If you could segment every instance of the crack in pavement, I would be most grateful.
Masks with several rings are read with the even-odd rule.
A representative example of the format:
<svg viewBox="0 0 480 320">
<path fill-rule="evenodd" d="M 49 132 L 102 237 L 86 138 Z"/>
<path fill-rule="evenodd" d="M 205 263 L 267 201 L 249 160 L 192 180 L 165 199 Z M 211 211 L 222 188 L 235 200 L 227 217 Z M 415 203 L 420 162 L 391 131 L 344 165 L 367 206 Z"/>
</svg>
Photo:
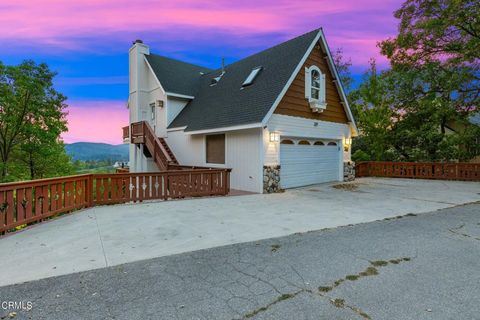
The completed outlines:
<svg viewBox="0 0 480 320">
<path fill-rule="evenodd" d="M 480 237 L 475 237 L 470 235 L 466 233 L 461 232 L 460 230 L 463 230 L 465 226 L 465 224 L 462 224 L 457 227 L 453 228 L 449 228 L 448 231 L 456 235 L 463 236 L 461 237 L 469 238 L 480 241 Z"/>
<path fill-rule="evenodd" d="M 363 259 L 369 261 L 370 265 L 365 270 L 355 274 L 346 275 L 344 278 L 340 278 L 334 281 L 331 286 L 319 286 L 317 292 L 307 288 L 302 288 L 296 291 L 282 294 L 272 301 L 264 305 L 245 314 L 240 318 L 235 318 L 232 320 L 247 319 L 252 318 L 258 314 L 269 310 L 273 306 L 284 301 L 294 298 L 302 293 L 307 293 L 316 296 L 329 299 L 329 302 L 338 308 L 345 308 L 349 309 L 358 315 L 368 320 L 372 318 L 368 314 L 361 309 L 355 306 L 346 303 L 343 298 L 334 298 L 326 294 L 331 291 L 332 291 L 346 281 L 355 281 L 362 277 L 375 276 L 379 274 L 378 269 L 390 265 L 397 265 L 403 262 L 407 262 L 413 259 L 410 257 L 402 257 L 388 260 L 373 260 Z M 305 286 L 307 286 L 302 276 L 293 268 L 292 268 L 297 275 L 302 279 Z"/>
</svg>

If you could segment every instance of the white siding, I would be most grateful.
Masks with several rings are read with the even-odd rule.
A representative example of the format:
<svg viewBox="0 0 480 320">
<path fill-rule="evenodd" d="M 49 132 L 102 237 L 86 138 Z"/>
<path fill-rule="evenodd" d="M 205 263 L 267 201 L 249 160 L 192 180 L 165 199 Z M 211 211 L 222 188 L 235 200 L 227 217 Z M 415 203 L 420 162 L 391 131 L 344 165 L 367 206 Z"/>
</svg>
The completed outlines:
<svg viewBox="0 0 480 320">
<path fill-rule="evenodd" d="M 167 136 L 166 141 L 169 146 L 180 164 L 183 165 L 205 166 L 204 151 L 204 137 L 200 135 L 189 135 L 185 134 L 183 130 L 179 130 L 175 131 L 169 131 Z"/>
<path fill-rule="evenodd" d="M 347 124 L 344 124 L 304 118 L 281 115 L 274 114 L 270 119 L 267 126 L 270 131 L 279 131 L 282 136 L 304 137 L 321 138 L 337 140 L 349 135 L 349 128 Z"/>
<path fill-rule="evenodd" d="M 281 137 L 297 137 L 318 138 L 330 140 L 338 140 L 343 150 L 343 137 L 350 137 L 350 129 L 348 125 L 344 124 L 297 117 L 273 114 L 267 124 L 267 129 L 264 130 L 264 164 L 267 165 L 280 164 L 280 149 L 277 143 L 269 142 L 269 133 L 273 131 L 278 131 Z M 351 153 L 346 151 L 342 158 L 349 158 Z"/>
<path fill-rule="evenodd" d="M 189 135 L 180 130 L 168 132 L 168 136 L 166 140 L 180 164 L 226 168 L 232 168 L 231 177 L 231 188 L 234 189 L 256 192 L 262 192 L 263 174 L 263 170 L 261 157 L 262 135 L 261 129 L 250 129 L 225 133 L 226 139 L 226 164 L 222 165 L 206 163 L 205 140 L 205 135 Z"/>
<path fill-rule="evenodd" d="M 231 177 L 231 188 L 240 190 L 244 190 L 254 192 L 262 192 L 263 176 L 263 168 L 261 158 L 261 138 L 262 136 L 261 129 L 252 129 L 246 130 L 226 133 L 226 166 L 232 168 Z"/>
</svg>

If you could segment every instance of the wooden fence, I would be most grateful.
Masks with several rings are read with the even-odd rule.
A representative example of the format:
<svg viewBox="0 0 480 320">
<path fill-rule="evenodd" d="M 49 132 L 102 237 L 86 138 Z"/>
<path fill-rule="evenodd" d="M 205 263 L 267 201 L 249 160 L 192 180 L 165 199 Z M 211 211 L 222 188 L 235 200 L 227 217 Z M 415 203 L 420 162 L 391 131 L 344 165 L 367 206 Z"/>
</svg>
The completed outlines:
<svg viewBox="0 0 480 320">
<path fill-rule="evenodd" d="M 356 164 L 356 177 L 366 177 L 370 176 L 381 177 L 389 177 L 406 178 L 427 179 L 453 180 L 472 181 L 480 181 L 480 163 L 450 163 L 428 162 L 423 163 L 419 162 L 377 162 L 369 161 L 367 162 L 360 162 Z"/>
<path fill-rule="evenodd" d="M 146 200 L 161 199 L 163 200 L 190 197 L 225 195 L 229 194 L 230 178 L 230 169 L 192 169 L 180 168 L 176 170 L 171 170 L 163 172 L 135 173 L 100 174 L 90 174 L 48 179 L 0 184 L 0 235 L 18 226 L 41 221 L 52 216 L 70 212 L 78 209 L 90 207 L 97 205 L 114 204 L 130 202 L 140 202 Z"/>
</svg>

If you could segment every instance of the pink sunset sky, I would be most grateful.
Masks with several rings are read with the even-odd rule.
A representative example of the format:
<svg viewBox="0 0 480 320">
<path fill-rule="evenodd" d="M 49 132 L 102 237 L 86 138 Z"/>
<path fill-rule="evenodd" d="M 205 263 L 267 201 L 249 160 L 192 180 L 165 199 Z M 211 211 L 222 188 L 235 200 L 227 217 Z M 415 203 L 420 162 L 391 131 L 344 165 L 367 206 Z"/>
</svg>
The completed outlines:
<svg viewBox="0 0 480 320">
<path fill-rule="evenodd" d="M 353 64 L 352 72 L 358 77 L 366 67 L 369 59 L 375 56 L 381 65 L 388 64 L 380 55 L 376 45 L 378 41 L 395 35 L 397 27 L 393 12 L 401 6 L 402 1 L 368 0 L 363 1 L 341 0 L 290 1 L 278 0 L 255 1 L 165 0 L 160 1 L 92 0 L 73 1 L 55 0 L 24 0 L 8 1 L 0 0 L 0 60 L 7 64 L 15 64 L 25 59 L 32 59 L 38 62 L 47 62 L 58 74 L 56 88 L 69 97 L 69 132 L 63 135 L 65 142 L 88 141 L 121 144 L 121 127 L 128 125 L 128 114 L 125 106 L 128 95 L 128 64 L 127 53 L 132 40 L 139 38 L 150 45 L 152 52 L 213 68 L 218 67 L 223 55 L 229 63 L 316 28 L 323 27 L 331 48 L 343 48 L 345 56 L 351 59 Z"/>
</svg>

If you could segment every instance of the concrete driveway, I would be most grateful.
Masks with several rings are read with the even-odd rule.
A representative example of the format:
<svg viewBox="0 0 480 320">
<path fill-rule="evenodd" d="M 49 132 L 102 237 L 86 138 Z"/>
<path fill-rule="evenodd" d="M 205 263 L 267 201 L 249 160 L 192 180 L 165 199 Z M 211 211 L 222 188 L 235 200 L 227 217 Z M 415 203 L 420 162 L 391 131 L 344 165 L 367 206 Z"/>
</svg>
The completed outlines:
<svg viewBox="0 0 480 320">
<path fill-rule="evenodd" d="M 291 190 L 281 194 L 238 196 L 99 207 L 81 211 L 0 239 L 0 251 L 2 255 L 0 262 L 0 286 L 10 284 L 110 266 L 146 259 L 219 246 L 275 237 L 296 233 L 367 222 L 413 213 L 422 213 L 472 202 L 480 201 L 480 183 L 469 182 L 363 178 L 347 184 L 326 184 Z"/>
<path fill-rule="evenodd" d="M 8 318 L 9 312 L 17 312 L 15 319 L 81 320 L 163 320 L 249 320 L 317 320 L 321 319 L 350 320 L 449 320 L 480 319 L 480 276 L 478 269 L 480 262 L 480 204 L 471 204 L 418 215 L 413 215 L 351 226 L 213 248 L 134 262 L 121 265 L 9 286 L 0 287 L 0 301 L 23 301 L 31 306 L 31 310 L 21 310 L 17 307 L 0 308 L 0 319 Z"/>
</svg>

